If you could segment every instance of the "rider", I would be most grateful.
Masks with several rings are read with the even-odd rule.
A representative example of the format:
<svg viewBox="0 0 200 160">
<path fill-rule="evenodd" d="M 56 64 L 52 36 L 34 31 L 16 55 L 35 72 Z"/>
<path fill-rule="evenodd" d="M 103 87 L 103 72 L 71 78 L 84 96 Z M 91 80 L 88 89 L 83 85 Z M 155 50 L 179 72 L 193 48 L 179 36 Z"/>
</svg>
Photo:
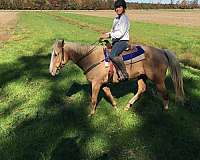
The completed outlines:
<svg viewBox="0 0 200 160">
<path fill-rule="evenodd" d="M 112 32 L 103 33 L 100 35 L 100 39 L 104 39 L 111 38 L 112 42 L 112 50 L 110 54 L 110 58 L 111 60 L 117 68 L 118 72 L 119 75 L 121 70 L 121 75 L 120 80 L 128 80 L 129 76 L 126 70 L 125 64 L 124 63 L 122 59 L 118 55 L 127 48 L 128 48 L 129 35 L 129 31 L 130 25 L 129 20 L 126 14 L 125 15 L 126 3 L 124 0 L 117 0 L 114 5 L 115 11 L 116 12 L 118 16 L 114 18 L 113 25 L 111 31 Z"/>
</svg>

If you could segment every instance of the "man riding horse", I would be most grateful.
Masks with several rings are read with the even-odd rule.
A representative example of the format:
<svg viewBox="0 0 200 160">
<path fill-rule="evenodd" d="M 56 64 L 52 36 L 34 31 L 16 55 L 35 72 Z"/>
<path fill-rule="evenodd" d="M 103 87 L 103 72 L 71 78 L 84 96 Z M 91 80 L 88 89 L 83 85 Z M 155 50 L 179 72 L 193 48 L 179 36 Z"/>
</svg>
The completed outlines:
<svg viewBox="0 0 200 160">
<path fill-rule="evenodd" d="M 123 52 L 126 48 L 128 48 L 129 37 L 129 33 L 130 25 L 129 20 L 126 14 L 125 15 L 126 3 L 124 0 L 117 0 L 114 5 L 115 11 L 116 12 L 118 16 L 114 18 L 113 25 L 111 31 L 111 32 L 104 33 L 100 35 L 100 39 L 104 39 L 111 38 L 112 42 L 112 50 L 110 54 L 110 58 L 113 63 L 115 66 L 118 72 L 118 75 L 121 75 L 120 79 L 121 81 L 128 80 L 129 76 L 126 70 L 126 68 L 123 60 L 118 55 Z"/>
</svg>

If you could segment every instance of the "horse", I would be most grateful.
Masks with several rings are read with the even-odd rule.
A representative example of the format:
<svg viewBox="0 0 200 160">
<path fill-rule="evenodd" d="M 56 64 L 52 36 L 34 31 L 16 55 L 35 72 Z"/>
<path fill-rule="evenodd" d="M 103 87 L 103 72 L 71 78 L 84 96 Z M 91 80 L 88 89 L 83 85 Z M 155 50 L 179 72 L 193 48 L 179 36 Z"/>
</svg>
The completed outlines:
<svg viewBox="0 0 200 160">
<path fill-rule="evenodd" d="M 117 104 L 112 94 L 108 84 L 109 81 L 108 78 L 109 67 L 105 66 L 105 58 L 103 50 L 104 46 L 100 45 L 85 45 L 73 42 L 66 42 L 63 40 L 57 40 L 53 45 L 50 64 L 49 71 L 52 76 L 56 76 L 61 68 L 70 60 L 80 67 L 84 72 L 88 81 L 91 85 L 92 89 L 91 98 L 91 109 L 89 115 L 93 115 L 96 113 L 97 99 L 100 89 L 104 91 L 105 95 L 111 103 L 114 109 L 117 109 Z M 128 111 L 132 107 L 135 101 L 137 101 L 146 90 L 146 79 L 150 80 L 155 84 L 158 91 L 161 95 L 163 103 L 163 110 L 168 110 L 169 98 L 165 84 L 166 72 L 169 67 L 175 90 L 176 96 L 174 100 L 184 102 L 184 95 L 183 82 L 180 64 L 174 53 L 168 50 L 156 48 L 154 47 L 141 45 L 144 52 L 145 59 L 137 62 L 126 65 L 127 72 L 129 75 L 129 80 L 138 78 L 137 83 L 137 92 L 129 101 L 123 110 Z M 119 83 L 117 72 L 114 67 L 113 79 L 113 83 Z"/>
</svg>

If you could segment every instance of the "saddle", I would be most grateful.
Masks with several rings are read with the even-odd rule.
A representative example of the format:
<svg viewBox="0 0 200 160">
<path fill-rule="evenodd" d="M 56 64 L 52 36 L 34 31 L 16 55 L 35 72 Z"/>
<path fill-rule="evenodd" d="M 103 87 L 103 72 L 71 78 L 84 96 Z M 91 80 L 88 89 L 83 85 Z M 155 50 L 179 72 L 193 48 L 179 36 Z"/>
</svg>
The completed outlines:
<svg viewBox="0 0 200 160">
<path fill-rule="evenodd" d="M 125 65 L 130 64 L 132 64 L 140 61 L 144 59 L 145 59 L 144 52 L 145 52 L 143 48 L 141 47 L 143 46 L 137 45 L 129 45 L 128 48 L 127 48 L 118 56 L 124 61 Z M 111 51 L 112 47 L 113 46 L 109 43 L 110 42 L 106 40 L 105 42 L 106 42 L 104 50 L 105 62 L 105 66 L 107 67 L 109 66 L 108 80 L 111 82 L 112 82 L 114 73 L 114 69 L 113 69 L 115 66 L 110 59 L 109 55 Z M 119 74 L 118 77 L 120 77 Z"/>
</svg>

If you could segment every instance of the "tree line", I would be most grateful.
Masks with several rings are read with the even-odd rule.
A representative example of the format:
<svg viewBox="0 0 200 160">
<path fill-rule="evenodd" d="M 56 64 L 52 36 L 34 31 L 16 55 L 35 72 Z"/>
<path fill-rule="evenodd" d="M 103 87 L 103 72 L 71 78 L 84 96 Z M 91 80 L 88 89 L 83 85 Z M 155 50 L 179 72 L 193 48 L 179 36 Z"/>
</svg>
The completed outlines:
<svg viewBox="0 0 200 160">
<path fill-rule="evenodd" d="M 169 1 L 172 3 L 166 4 L 162 4 L 161 1 L 157 3 L 129 3 L 129 9 L 189 9 L 200 8 L 200 6 L 198 2 L 198 0 L 179 0 L 177 1 L 173 0 Z"/>
<path fill-rule="evenodd" d="M 0 0 L 0 9 L 29 9 L 34 10 L 39 9 L 45 9 L 56 10 L 54 9 L 63 10 L 72 10 L 81 9 L 86 10 L 109 9 L 113 9 L 113 0 Z M 200 8 L 199 3 L 198 5 L 198 0 L 181 0 L 177 1 L 171 0 L 171 4 L 167 4 L 155 3 L 157 4 L 151 3 L 128 3 L 128 9 L 157 9 L 164 8 L 162 9 L 179 8 L 185 9 L 190 8 Z"/>
<path fill-rule="evenodd" d="M 53 9 L 51 10 L 60 9 L 73 9 L 71 10 L 78 9 L 110 9 L 112 8 L 113 0 L 0 0 L 0 9 L 40 9 Z"/>
</svg>

